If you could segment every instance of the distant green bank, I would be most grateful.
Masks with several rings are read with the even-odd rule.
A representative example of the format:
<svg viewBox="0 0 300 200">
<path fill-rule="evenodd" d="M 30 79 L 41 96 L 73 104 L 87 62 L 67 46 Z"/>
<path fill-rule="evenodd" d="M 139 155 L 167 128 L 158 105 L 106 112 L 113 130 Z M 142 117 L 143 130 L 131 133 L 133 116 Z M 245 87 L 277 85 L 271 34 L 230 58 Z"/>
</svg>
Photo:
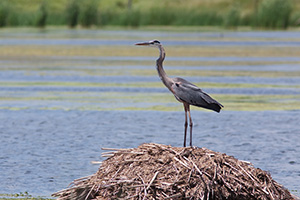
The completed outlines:
<svg viewBox="0 0 300 200">
<path fill-rule="evenodd" d="M 53 200 L 53 197 L 52 199 L 50 198 L 38 197 L 34 197 L 31 195 L 27 193 L 29 192 L 23 192 L 25 193 L 19 192 L 21 193 L 9 194 L 1 194 L 0 192 L 0 199 L 3 200 Z"/>
<path fill-rule="evenodd" d="M 0 27 L 11 26 L 34 26 L 42 28 L 49 25 L 67 25 L 72 28 L 79 26 L 86 27 L 91 27 L 95 26 L 99 27 L 109 25 L 137 27 L 142 26 L 155 25 L 190 26 L 220 26 L 228 28 L 234 28 L 240 26 L 248 26 L 257 28 L 284 29 L 300 25 L 300 1 L 290 0 L 213 0 L 209 1 L 205 0 L 192 0 L 188 1 L 182 0 L 150 0 L 86 0 L 84 1 L 76 0 L 0 0 Z"/>
</svg>

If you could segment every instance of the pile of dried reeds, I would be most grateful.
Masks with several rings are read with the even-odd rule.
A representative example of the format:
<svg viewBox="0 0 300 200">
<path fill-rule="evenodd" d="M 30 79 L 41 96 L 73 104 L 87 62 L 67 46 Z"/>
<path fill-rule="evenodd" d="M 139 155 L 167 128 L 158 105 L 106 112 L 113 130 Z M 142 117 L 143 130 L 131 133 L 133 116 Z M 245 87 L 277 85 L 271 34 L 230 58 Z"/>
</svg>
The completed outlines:
<svg viewBox="0 0 300 200">
<path fill-rule="evenodd" d="M 145 144 L 133 149 L 112 149 L 113 151 L 103 154 L 110 157 L 102 163 L 97 173 L 89 177 L 79 179 L 74 181 L 72 187 L 53 194 L 60 199 L 208 199 L 213 199 L 217 200 L 222 199 L 248 200 L 252 199 L 271 200 L 275 199 L 286 200 L 294 199 L 289 192 L 289 191 L 272 179 L 270 174 L 260 169 L 255 168 L 248 162 L 238 160 L 233 157 L 203 148 L 187 147 L 174 147 L 152 143 L 150 144 Z"/>
</svg>

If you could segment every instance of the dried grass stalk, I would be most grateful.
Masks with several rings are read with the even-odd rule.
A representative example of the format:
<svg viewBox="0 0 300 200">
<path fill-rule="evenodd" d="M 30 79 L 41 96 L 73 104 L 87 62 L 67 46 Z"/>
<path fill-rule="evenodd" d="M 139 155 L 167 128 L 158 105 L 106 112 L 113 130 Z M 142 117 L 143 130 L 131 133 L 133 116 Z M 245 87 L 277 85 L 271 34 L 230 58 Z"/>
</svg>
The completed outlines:
<svg viewBox="0 0 300 200">
<path fill-rule="evenodd" d="M 103 154 L 111 157 L 103 161 L 97 173 L 89 177 L 83 179 L 75 180 L 70 188 L 53 194 L 61 200 L 70 199 L 142 199 L 202 199 L 206 200 L 211 199 L 219 200 L 223 199 L 236 200 L 273 200 L 275 199 L 288 200 L 296 199 L 289 193 L 289 191 L 272 179 L 270 174 L 260 169 L 253 167 L 251 163 L 237 160 L 233 157 L 203 148 L 187 147 L 174 147 L 151 143 L 142 145 L 137 148 L 129 149 L 117 149 L 107 148 L 107 150 L 114 150 Z"/>
</svg>

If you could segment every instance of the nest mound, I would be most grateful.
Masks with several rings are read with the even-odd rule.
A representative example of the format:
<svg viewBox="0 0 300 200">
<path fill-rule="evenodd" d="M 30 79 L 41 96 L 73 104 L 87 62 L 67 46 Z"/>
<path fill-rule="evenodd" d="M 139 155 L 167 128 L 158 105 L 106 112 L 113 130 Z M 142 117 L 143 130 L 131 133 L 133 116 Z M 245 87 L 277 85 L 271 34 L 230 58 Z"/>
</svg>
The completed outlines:
<svg viewBox="0 0 300 200">
<path fill-rule="evenodd" d="M 74 181 L 71 187 L 54 194 L 59 199 L 206 199 L 204 200 L 212 199 L 219 200 L 223 199 L 236 200 L 249 200 L 253 199 L 270 200 L 277 199 L 286 200 L 290 200 L 294 199 L 287 189 L 272 179 L 270 174 L 260 169 L 253 167 L 251 163 L 238 160 L 231 156 L 209 150 L 205 148 L 187 147 L 173 147 L 164 145 L 149 143 L 151 144 L 143 144 L 137 148 L 129 149 L 120 149 L 103 154 L 110 157 L 101 164 L 97 173 L 91 176 L 80 179 Z"/>
</svg>

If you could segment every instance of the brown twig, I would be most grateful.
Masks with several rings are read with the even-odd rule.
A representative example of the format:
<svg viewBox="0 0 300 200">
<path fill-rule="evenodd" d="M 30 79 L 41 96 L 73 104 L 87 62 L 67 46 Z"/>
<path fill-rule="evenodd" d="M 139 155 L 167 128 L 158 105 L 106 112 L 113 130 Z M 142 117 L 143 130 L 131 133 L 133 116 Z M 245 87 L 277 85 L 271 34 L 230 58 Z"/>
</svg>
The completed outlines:
<svg viewBox="0 0 300 200">
<path fill-rule="evenodd" d="M 147 190 L 145 186 L 145 183 L 142 177 L 138 174 L 138 176 L 141 180 L 143 184 L 144 190 L 144 197 L 143 200 L 147 195 Z"/>
<path fill-rule="evenodd" d="M 149 183 L 146 189 L 147 190 L 148 190 L 153 182 L 156 178 L 159 172 L 158 170 L 154 175 L 150 182 Z"/>
</svg>

